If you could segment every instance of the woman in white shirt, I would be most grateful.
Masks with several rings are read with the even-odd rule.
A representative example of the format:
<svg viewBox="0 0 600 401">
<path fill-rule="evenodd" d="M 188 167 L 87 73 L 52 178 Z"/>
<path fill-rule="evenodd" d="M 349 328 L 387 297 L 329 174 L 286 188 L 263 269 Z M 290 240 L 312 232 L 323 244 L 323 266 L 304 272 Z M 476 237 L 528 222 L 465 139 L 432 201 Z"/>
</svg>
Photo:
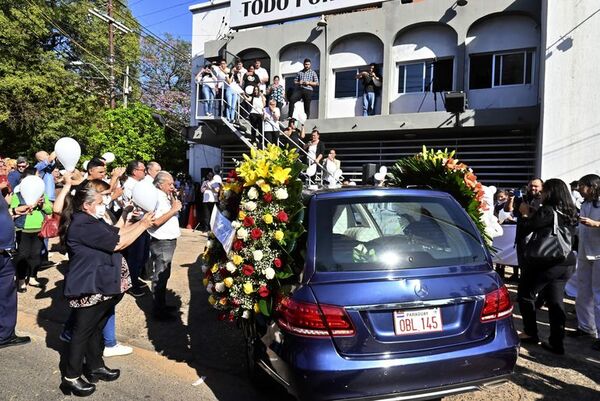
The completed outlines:
<svg viewBox="0 0 600 401">
<path fill-rule="evenodd" d="M 250 109 L 249 120 L 252 127 L 251 137 L 253 144 L 257 139 L 257 135 L 262 136 L 263 109 L 265 108 L 265 97 L 260 91 L 258 86 L 255 86 L 251 95 L 245 95 L 246 100 L 251 104 L 252 108 Z M 259 142 L 263 142 L 260 139 Z"/>
<path fill-rule="evenodd" d="M 218 196 L 221 184 L 221 178 L 210 171 L 203 182 L 200 190 L 203 196 L 202 203 L 201 231 L 205 232 L 210 231 L 210 220 L 213 208 L 218 200 Z"/>
<path fill-rule="evenodd" d="M 578 321 L 577 331 L 568 335 L 572 337 L 588 336 L 597 338 L 600 327 L 600 176 L 592 173 L 579 179 L 579 191 L 583 197 L 584 201 L 581 206 L 580 216 L 579 233 L 578 261 L 577 268 L 578 285 L 576 303 L 576 310 Z M 592 347 L 600 352 L 600 340 L 596 339 Z"/>
<path fill-rule="evenodd" d="M 280 109 L 276 106 L 276 102 L 273 98 L 264 110 L 264 120 L 263 129 L 265 137 L 268 141 L 275 144 L 279 145 L 279 131 Z"/>
</svg>

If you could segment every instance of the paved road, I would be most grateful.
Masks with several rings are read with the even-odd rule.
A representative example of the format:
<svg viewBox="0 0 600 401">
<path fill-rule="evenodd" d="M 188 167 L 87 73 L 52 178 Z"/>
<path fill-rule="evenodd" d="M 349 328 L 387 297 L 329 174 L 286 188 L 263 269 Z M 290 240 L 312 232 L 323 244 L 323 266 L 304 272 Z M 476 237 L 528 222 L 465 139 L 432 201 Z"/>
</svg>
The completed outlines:
<svg viewBox="0 0 600 401">
<path fill-rule="evenodd" d="M 117 334 L 120 341 L 135 347 L 134 355 L 107 359 L 107 366 L 122 369 L 122 378 L 112 383 L 101 383 L 92 400 L 203 400 L 293 401 L 277 384 L 265 391 L 257 391 L 246 377 L 243 346 L 237 327 L 216 320 L 214 311 L 207 304 L 207 295 L 202 287 L 200 268 L 196 260 L 203 247 L 204 238 L 187 229 L 179 242 L 175 258 L 175 266 L 169 285 L 169 301 L 181 305 L 181 318 L 172 322 L 156 322 L 149 315 L 151 304 L 149 296 L 137 299 L 128 296 L 117 306 Z M 69 312 L 61 296 L 64 264 L 58 263 L 56 267 L 45 270 L 39 275 L 47 281 L 45 291 L 33 288 L 19 298 L 19 318 L 18 331 L 33 335 L 33 343 L 26 346 L 0 350 L 0 400 L 40 400 L 47 401 L 67 399 L 57 387 L 60 381 L 59 360 L 65 346 L 57 339 L 62 323 Z M 600 353 L 589 350 L 590 340 L 568 340 L 566 346 L 569 356 L 560 358 L 550 354 L 537 347 L 522 348 L 516 372 L 511 382 L 494 389 L 446 398 L 450 401 L 517 400 L 565 400 L 600 401 Z M 542 338 L 548 334 L 547 323 L 542 323 Z M 206 376 L 206 382 L 194 386 L 200 376 Z M 547 322 L 547 311 L 540 314 L 541 321 Z M 59 254 L 53 254 L 53 259 L 60 263 Z M 570 314 L 569 324 L 572 328 L 574 317 Z M 521 324 L 517 311 L 516 322 Z M 572 302 L 568 307 L 573 310 Z"/>
</svg>

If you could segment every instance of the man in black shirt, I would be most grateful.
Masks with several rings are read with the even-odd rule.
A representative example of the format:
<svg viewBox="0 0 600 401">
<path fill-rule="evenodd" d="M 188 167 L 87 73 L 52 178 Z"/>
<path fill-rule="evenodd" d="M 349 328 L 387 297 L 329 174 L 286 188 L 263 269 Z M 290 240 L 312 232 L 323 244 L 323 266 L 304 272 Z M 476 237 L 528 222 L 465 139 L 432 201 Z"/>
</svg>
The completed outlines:
<svg viewBox="0 0 600 401">
<path fill-rule="evenodd" d="M 381 78 L 377 75 L 376 68 L 376 64 L 372 63 L 369 67 L 369 71 L 363 71 L 356 75 L 356 79 L 361 81 L 363 88 L 363 116 L 367 116 L 374 115 L 375 101 L 375 97 L 376 88 L 381 87 Z"/>
</svg>

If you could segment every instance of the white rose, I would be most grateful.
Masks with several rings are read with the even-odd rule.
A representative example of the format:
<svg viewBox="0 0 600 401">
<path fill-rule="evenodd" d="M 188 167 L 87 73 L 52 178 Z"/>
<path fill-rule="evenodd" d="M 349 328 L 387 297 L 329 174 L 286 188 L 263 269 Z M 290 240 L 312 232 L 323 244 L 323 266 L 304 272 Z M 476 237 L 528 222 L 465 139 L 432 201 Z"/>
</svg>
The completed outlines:
<svg viewBox="0 0 600 401">
<path fill-rule="evenodd" d="M 255 187 L 251 187 L 247 194 L 248 198 L 254 200 L 258 199 L 259 194 L 256 188 Z"/>
<path fill-rule="evenodd" d="M 248 238 L 249 234 L 247 230 L 243 227 L 242 227 L 237 230 L 237 238 L 245 241 Z"/>
<path fill-rule="evenodd" d="M 218 292 L 224 292 L 226 288 L 225 284 L 223 282 L 219 282 L 215 284 L 215 290 Z"/>
<path fill-rule="evenodd" d="M 280 188 L 275 191 L 275 195 L 276 199 L 281 200 L 287 199 L 288 197 L 288 193 L 286 189 L 287 188 Z"/>
<path fill-rule="evenodd" d="M 230 272 L 231 273 L 235 272 L 237 268 L 232 262 L 227 262 L 226 266 L 226 270 Z"/>
<path fill-rule="evenodd" d="M 253 256 L 254 260 L 258 262 L 258 261 L 262 260 L 263 256 L 263 252 L 260 250 L 257 250 L 253 251 Z"/>
<path fill-rule="evenodd" d="M 249 311 L 247 310 L 245 310 L 242 315 L 243 318 L 245 319 L 249 319 L 251 315 Z"/>
<path fill-rule="evenodd" d="M 269 267 L 264 272 L 266 278 L 269 280 L 273 279 L 275 276 L 275 271 L 273 268 Z"/>
<path fill-rule="evenodd" d="M 213 283 L 209 283 L 206 288 L 207 292 L 210 294 L 214 293 L 213 292 L 214 287 Z"/>
<path fill-rule="evenodd" d="M 242 226 L 241 222 L 240 222 L 236 220 L 231 223 L 233 228 L 237 230 L 239 228 Z"/>
<path fill-rule="evenodd" d="M 209 249 L 211 249 L 214 245 L 213 241 L 212 240 L 208 240 L 206 243 L 206 247 Z"/>
<path fill-rule="evenodd" d="M 250 201 L 249 201 L 244 204 L 245 211 L 246 210 L 251 212 L 255 210 L 257 206 L 256 202 Z"/>
</svg>

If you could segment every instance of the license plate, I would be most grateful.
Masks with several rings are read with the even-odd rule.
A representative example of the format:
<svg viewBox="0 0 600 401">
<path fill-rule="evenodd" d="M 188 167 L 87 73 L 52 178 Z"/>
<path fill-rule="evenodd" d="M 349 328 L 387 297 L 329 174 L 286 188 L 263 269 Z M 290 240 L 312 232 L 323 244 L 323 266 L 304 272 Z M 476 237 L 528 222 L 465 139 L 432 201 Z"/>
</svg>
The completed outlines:
<svg viewBox="0 0 600 401">
<path fill-rule="evenodd" d="M 394 311 L 394 327 L 396 335 L 405 335 L 426 333 L 435 332 L 441 332 L 443 329 L 442 325 L 441 312 L 441 308 L 433 308 L 429 309 L 408 310 L 402 311 Z"/>
</svg>

